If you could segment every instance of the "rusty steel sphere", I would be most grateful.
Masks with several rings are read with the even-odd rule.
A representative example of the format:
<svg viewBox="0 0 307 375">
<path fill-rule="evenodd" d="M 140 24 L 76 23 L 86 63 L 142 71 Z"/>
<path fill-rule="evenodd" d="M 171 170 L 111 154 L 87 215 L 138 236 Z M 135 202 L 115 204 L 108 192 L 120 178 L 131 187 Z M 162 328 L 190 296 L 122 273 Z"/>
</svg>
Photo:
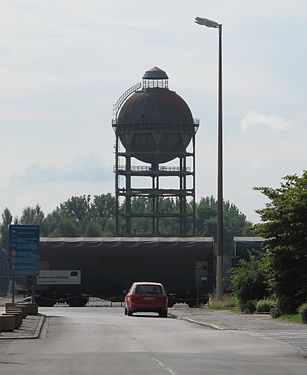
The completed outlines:
<svg viewBox="0 0 307 375">
<path fill-rule="evenodd" d="M 165 72 L 155 67 L 144 74 L 143 79 L 143 88 L 139 91 L 134 92 L 124 103 L 119 112 L 117 119 L 117 130 L 122 143 L 128 152 L 132 154 L 138 159 L 151 164 L 168 162 L 184 153 L 195 131 L 194 123 L 191 111 L 185 101 L 176 93 L 168 89 L 167 76 Z"/>
</svg>

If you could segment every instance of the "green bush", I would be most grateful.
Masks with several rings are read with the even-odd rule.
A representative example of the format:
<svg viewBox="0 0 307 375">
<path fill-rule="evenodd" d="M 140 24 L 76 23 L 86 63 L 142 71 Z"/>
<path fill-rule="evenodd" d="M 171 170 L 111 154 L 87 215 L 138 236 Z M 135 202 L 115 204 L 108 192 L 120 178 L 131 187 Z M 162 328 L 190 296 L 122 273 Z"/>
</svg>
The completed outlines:
<svg viewBox="0 0 307 375">
<path fill-rule="evenodd" d="M 252 314 L 255 313 L 256 309 L 256 305 L 255 301 L 251 300 L 246 301 L 244 304 L 241 304 L 241 311 L 243 312 Z"/>
<path fill-rule="evenodd" d="M 281 316 L 282 314 L 281 308 L 277 305 L 271 309 L 270 313 L 273 318 L 277 318 Z"/>
<path fill-rule="evenodd" d="M 270 313 L 271 309 L 272 309 L 275 307 L 276 303 L 275 301 L 268 299 L 264 299 L 257 301 L 256 306 L 256 311 L 259 313 Z"/>
<path fill-rule="evenodd" d="M 305 323 L 306 325 L 307 321 L 307 303 L 305 303 L 301 305 L 298 309 L 299 314 L 304 324 Z"/>
<path fill-rule="evenodd" d="M 262 258 L 257 257 L 252 255 L 249 260 L 241 260 L 238 266 L 232 269 L 231 282 L 232 289 L 234 297 L 236 298 L 240 306 L 244 307 L 248 301 L 260 300 L 268 296 L 266 281 L 266 275 L 265 266 Z"/>
</svg>

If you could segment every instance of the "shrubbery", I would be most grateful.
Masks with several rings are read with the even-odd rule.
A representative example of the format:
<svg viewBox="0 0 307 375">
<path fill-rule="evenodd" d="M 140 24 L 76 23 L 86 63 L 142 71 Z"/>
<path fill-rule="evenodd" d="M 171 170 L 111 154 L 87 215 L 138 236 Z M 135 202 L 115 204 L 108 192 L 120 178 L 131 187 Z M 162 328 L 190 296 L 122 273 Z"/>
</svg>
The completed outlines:
<svg viewBox="0 0 307 375">
<path fill-rule="evenodd" d="M 254 307 L 252 307 L 252 301 L 260 300 L 268 296 L 266 281 L 266 275 L 264 263 L 261 257 L 257 257 L 252 254 L 249 261 L 243 260 L 240 261 L 237 267 L 232 269 L 231 283 L 233 294 L 236 299 L 237 300 L 242 311 L 256 310 L 255 303 L 253 301 Z"/>
<path fill-rule="evenodd" d="M 298 309 L 298 311 L 303 322 L 303 323 L 307 324 L 307 303 L 305 303 L 301 305 Z"/>
<path fill-rule="evenodd" d="M 252 300 L 249 300 L 247 301 L 243 304 L 240 306 L 242 312 L 248 313 L 252 314 L 256 312 L 256 302 Z"/>
<path fill-rule="evenodd" d="M 277 318 L 281 316 L 282 314 L 282 312 L 279 306 L 280 305 L 276 305 L 276 306 L 272 308 L 270 312 L 272 317 L 275 318 Z"/>
<path fill-rule="evenodd" d="M 270 313 L 272 309 L 276 307 L 276 303 L 274 300 L 268 299 L 263 299 L 258 301 L 257 300 L 256 307 L 256 311 L 259 313 Z"/>
</svg>

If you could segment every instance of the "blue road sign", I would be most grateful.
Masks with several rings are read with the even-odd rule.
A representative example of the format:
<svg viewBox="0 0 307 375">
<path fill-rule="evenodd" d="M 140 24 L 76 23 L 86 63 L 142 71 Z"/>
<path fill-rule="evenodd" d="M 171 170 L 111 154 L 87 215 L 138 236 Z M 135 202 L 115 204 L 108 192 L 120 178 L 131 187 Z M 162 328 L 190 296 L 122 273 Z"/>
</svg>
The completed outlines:
<svg viewBox="0 0 307 375">
<path fill-rule="evenodd" d="M 9 228 L 8 255 L 8 268 L 11 276 L 34 276 L 39 274 L 39 265 L 40 255 L 39 250 L 40 240 L 40 227 L 37 225 L 10 225 Z"/>
</svg>

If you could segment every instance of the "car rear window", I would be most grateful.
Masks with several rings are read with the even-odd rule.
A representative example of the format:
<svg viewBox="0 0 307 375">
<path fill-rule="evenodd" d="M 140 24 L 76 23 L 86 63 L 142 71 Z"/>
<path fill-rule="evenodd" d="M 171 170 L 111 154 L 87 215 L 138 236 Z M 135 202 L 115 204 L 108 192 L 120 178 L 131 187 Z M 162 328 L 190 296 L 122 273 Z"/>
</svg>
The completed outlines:
<svg viewBox="0 0 307 375">
<path fill-rule="evenodd" d="M 162 287 L 159 285 L 137 285 L 135 291 L 135 293 L 149 293 L 153 294 L 158 293 L 162 293 Z"/>
</svg>

